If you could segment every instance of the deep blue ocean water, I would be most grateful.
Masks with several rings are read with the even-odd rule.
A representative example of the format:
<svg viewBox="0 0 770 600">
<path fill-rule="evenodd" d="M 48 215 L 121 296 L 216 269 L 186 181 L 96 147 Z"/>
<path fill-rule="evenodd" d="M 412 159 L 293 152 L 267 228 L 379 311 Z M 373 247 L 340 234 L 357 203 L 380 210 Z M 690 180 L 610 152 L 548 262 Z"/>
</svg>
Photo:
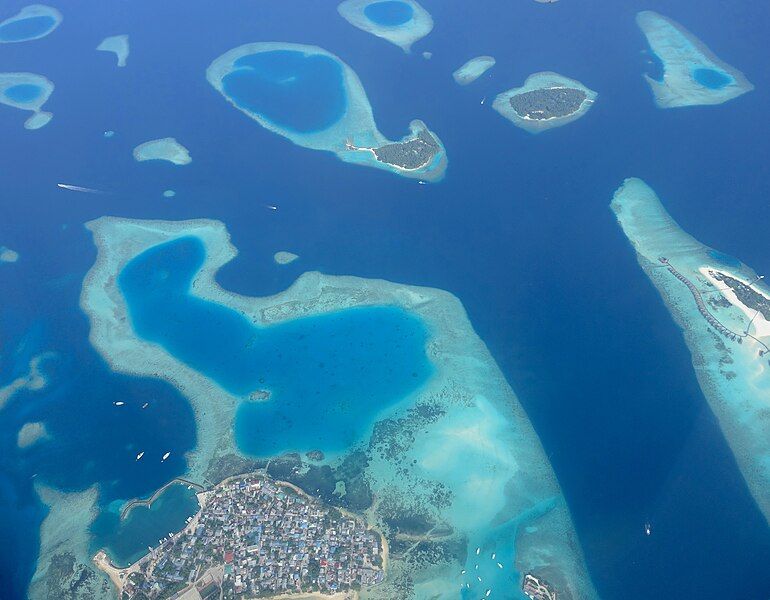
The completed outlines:
<svg viewBox="0 0 770 600">
<path fill-rule="evenodd" d="M 305 56 L 299 51 L 271 51 L 244 56 L 235 61 L 234 70 L 222 79 L 223 90 L 239 107 L 263 116 L 269 121 L 289 130 L 306 133 L 322 130 L 334 124 L 344 115 L 347 105 L 342 68 L 337 61 L 322 55 Z"/>
<path fill-rule="evenodd" d="M 770 595 L 770 532 L 749 494 L 698 385 L 681 334 L 641 269 L 607 206 L 623 177 L 640 176 L 656 189 L 673 216 L 696 238 L 766 273 L 770 264 L 762 223 L 770 222 L 769 136 L 759 134 L 770 98 L 765 58 L 770 17 L 764 3 L 680 0 L 540 4 L 491 0 L 485 4 L 422 0 L 436 22 L 432 34 L 414 46 L 413 55 L 347 24 L 331 5 L 310 0 L 192 4 L 176 0 L 145 6 L 84 0 L 67 8 L 63 25 L 44 40 L 4 47 L 0 70 L 40 72 L 57 84 L 48 105 L 57 117 L 36 133 L 23 130 L 24 112 L 0 105 L 5 154 L 0 179 L 0 243 L 22 253 L 19 263 L 0 266 L 0 383 L 24 369 L 28 355 L 51 349 L 60 357 L 45 364 L 52 380 L 48 392 L 20 395 L 2 412 L 0 442 L 0 587 L 19 598 L 32 571 L 42 510 L 34 498 L 32 476 L 75 490 L 102 481 L 112 499 L 145 495 L 184 470 L 182 452 L 196 443 L 192 414 L 184 399 L 163 382 L 114 375 L 89 345 L 87 320 L 78 307 L 79 286 L 96 253 L 82 222 L 106 214 L 142 218 L 216 218 L 225 221 L 241 254 L 218 275 L 223 287 L 248 295 L 275 294 L 306 268 L 440 287 L 459 295 L 477 329 L 518 393 L 550 457 L 570 506 L 594 581 L 604 598 L 626 600 L 670 597 L 724 598 L 728 580 L 732 597 L 764 598 Z M 378 125 L 390 139 L 403 135 L 416 116 L 439 134 L 451 158 L 446 180 L 425 187 L 388 173 L 341 163 L 333 155 L 302 149 L 266 131 L 224 101 L 204 79 L 209 62 L 237 44 L 275 40 L 321 45 L 352 65 L 366 88 Z M 643 9 L 656 10 L 679 21 L 754 83 L 757 90 L 719 107 L 658 110 L 641 75 L 647 67 L 646 44 L 633 19 Z M 513 127 L 480 100 L 522 83 L 531 72 L 552 69 L 598 90 L 600 99 L 582 120 L 535 137 Z M 195 157 L 190 167 L 132 162 L 131 149 L 142 140 L 173 134 Z M 475 84 L 461 89 L 450 77 L 455 68 L 480 53 L 496 56 L 497 66 Z M 104 34 L 130 32 L 132 50 L 125 70 L 93 49 Z M 24 421 L 44 418 L 53 439 L 24 453 L 15 448 L 15 434 Z M 176 451 L 166 463 L 135 462 L 138 447 L 157 452 L 172 446 Z M 272 253 L 285 247 L 303 258 L 281 269 L 272 264 Z M 86 195 L 55 188 L 57 181 L 104 189 L 107 195 Z M 161 197 L 168 187 L 178 191 L 174 200 Z M 652 536 L 644 536 L 644 521 L 652 522 Z"/>
<path fill-rule="evenodd" d="M 42 90 L 38 85 L 30 84 L 19 84 L 5 89 L 3 93 L 8 98 L 16 102 L 31 102 L 39 96 Z"/>
<path fill-rule="evenodd" d="M 367 5 L 364 9 L 365 16 L 376 24 L 386 26 L 395 26 L 402 25 L 412 19 L 414 11 L 411 5 L 397 0 L 384 0 Z"/>
<path fill-rule="evenodd" d="M 202 266 L 207 252 L 199 238 L 189 236 L 149 248 L 127 264 L 118 276 L 119 286 L 125 298 L 133 328 L 140 337 L 161 346 L 181 362 L 208 377 L 229 392 L 246 400 L 252 392 L 269 391 L 270 402 L 248 401 L 240 406 L 235 425 L 236 441 L 243 452 L 268 458 L 284 451 L 341 451 L 359 440 L 381 410 L 399 401 L 426 381 L 433 370 L 425 353 L 427 329 L 419 319 L 396 307 L 370 307 L 345 310 L 259 328 L 236 310 L 190 295 L 191 282 Z"/>
<path fill-rule="evenodd" d="M 56 24 L 56 20 L 49 16 L 41 15 L 26 18 L 10 22 L 0 27 L 0 41 L 9 42 L 19 42 L 25 40 L 31 39 L 44 34 L 52 28 Z"/>
</svg>

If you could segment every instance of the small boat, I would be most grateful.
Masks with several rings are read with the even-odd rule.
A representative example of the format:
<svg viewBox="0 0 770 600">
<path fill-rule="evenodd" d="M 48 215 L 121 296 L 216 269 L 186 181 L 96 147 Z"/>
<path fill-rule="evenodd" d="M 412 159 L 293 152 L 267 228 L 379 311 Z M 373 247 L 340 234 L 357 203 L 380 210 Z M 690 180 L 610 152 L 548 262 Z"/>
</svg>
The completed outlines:
<svg viewBox="0 0 770 600">
<path fill-rule="evenodd" d="M 480 553 L 480 547 L 477 547 L 476 551 L 476 555 L 479 555 Z"/>
<path fill-rule="evenodd" d="M 486 97 L 484 97 L 483 99 L 482 97 L 481 104 L 483 105 L 485 103 Z"/>
<path fill-rule="evenodd" d="M 116 406 L 122 406 L 126 403 L 122 401 L 117 401 L 113 403 Z"/>
<path fill-rule="evenodd" d="M 171 452 L 167 452 L 163 455 L 162 459 L 162 463 L 164 461 L 170 456 Z"/>
<path fill-rule="evenodd" d="M 136 457 L 136 461 L 140 460 L 143 456 L 146 453 L 143 451 L 139 453 L 138 454 Z"/>
<path fill-rule="evenodd" d="M 482 582 L 482 578 L 479 576 L 477 576 L 478 581 L 481 582 Z"/>
<path fill-rule="evenodd" d="M 503 566 L 503 563 L 502 565 L 499 561 L 497 564 L 497 566 L 501 569 L 505 568 Z"/>
<path fill-rule="evenodd" d="M 420 180 L 419 179 L 418 184 L 422 185 L 426 185 L 426 182 L 422 180 Z"/>
<path fill-rule="evenodd" d="M 491 593 L 491 589 L 488 589 L 485 594 L 485 597 L 489 597 Z"/>
<path fill-rule="evenodd" d="M 496 553 L 492 553 L 491 558 L 493 560 L 495 560 L 496 556 Z"/>
<path fill-rule="evenodd" d="M 651 524 L 648 522 L 646 522 L 644 526 L 645 532 L 646 535 L 649 536 L 651 535 Z"/>
<path fill-rule="evenodd" d="M 267 208 L 274 211 L 278 210 L 278 207 L 274 205 L 266 205 L 266 209 Z"/>
<path fill-rule="evenodd" d="M 466 570 L 462 570 L 461 572 L 461 576 L 462 575 L 466 573 Z"/>
<path fill-rule="evenodd" d="M 142 409 L 144 409 L 148 407 L 148 403 L 144 403 L 142 407 Z"/>
</svg>

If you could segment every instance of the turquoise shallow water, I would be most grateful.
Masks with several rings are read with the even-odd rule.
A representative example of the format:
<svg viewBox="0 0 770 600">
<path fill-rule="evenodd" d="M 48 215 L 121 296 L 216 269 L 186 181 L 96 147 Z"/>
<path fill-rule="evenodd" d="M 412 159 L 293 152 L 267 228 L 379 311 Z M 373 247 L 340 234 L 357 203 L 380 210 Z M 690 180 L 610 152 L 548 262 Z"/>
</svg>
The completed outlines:
<svg viewBox="0 0 770 600">
<path fill-rule="evenodd" d="M 33 101 L 40 96 L 42 90 L 39 86 L 32 84 L 19 84 L 5 89 L 3 93 L 8 98 L 13 101 L 23 103 Z"/>
<path fill-rule="evenodd" d="M 41 15 L 10 22 L 0 27 L 0 41 L 11 42 L 17 42 L 36 38 L 46 34 L 56 25 L 55 19 L 49 16 Z"/>
<path fill-rule="evenodd" d="M 265 457 L 286 450 L 342 450 L 361 437 L 379 412 L 419 387 L 433 371 L 424 350 L 428 332 L 421 320 L 396 307 L 357 308 L 295 320 L 268 327 L 258 327 L 236 310 L 190 295 L 190 284 L 205 259 L 205 248 L 197 237 L 186 237 L 150 248 L 128 263 L 119 276 L 119 285 L 126 299 L 133 327 L 140 338 L 160 344 L 174 357 L 208 377 L 233 394 L 245 397 L 254 391 L 267 390 L 272 394 L 268 402 L 245 402 L 238 411 L 235 427 L 237 444 L 244 452 Z"/>
<path fill-rule="evenodd" d="M 133 563 L 147 553 L 147 547 L 157 547 L 158 541 L 172 532 L 180 531 L 184 526 L 186 519 L 196 513 L 199 507 L 194 490 L 189 490 L 186 484 L 173 484 L 161 493 L 150 506 L 137 506 L 130 510 L 125 519 L 121 521 L 118 512 L 104 511 L 92 525 L 94 550 L 104 548 L 116 566 L 126 566 Z"/>
<path fill-rule="evenodd" d="M 386 0 L 371 4 L 365 7 L 364 12 L 365 16 L 373 22 L 379 25 L 388 26 L 396 26 L 405 24 L 412 19 L 414 10 L 410 4 L 396 0 Z"/>
<path fill-rule="evenodd" d="M 320 55 L 306 56 L 301 52 L 290 50 L 278 50 L 244 56 L 235 61 L 234 70 L 222 79 L 223 91 L 239 107 L 261 116 L 282 128 L 304 133 L 324 130 L 338 121 L 345 113 L 347 102 L 342 69 L 338 62 L 327 56 Z"/>
<path fill-rule="evenodd" d="M 729 75 L 717 70 L 709 68 L 698 68 L 693 71 L 693 76 L 696 81 L 702 85 L 710 89 L 720 89 L 730 84 L 733 80 Z"/>
</svg>

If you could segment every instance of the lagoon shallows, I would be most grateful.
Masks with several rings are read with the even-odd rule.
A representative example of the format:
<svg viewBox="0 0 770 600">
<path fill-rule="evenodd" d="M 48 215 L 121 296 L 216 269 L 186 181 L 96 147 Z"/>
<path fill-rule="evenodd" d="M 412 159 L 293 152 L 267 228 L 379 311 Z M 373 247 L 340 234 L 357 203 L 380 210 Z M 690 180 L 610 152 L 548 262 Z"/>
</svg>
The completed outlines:
<svg viewBox="0 0 770 600">
<path fill-rule="evenodd" d="M 186 518 L 195 514 L 199 508 L 195 491 L 188 489 L 187 485 L 175 482 L 156 497 L 149 506 L 139 505 L 130 509 L 123 519 L 113 510 L 103 512 L 91 527 L 91 532 L 94 536 L 93 545 L 97 548 L 104 548 L 116 566 L 128 566 L 146 554 L 148 547 L 156 547 L 158 540 L 167 536 L 169 532 L 175 532 L 184 528 Z"/>
<path fill-rule="evenodd" d="M 362 436 L 381 410 L 399 401 L 427 380 L 432 371 L 425 352 L 427 330 L 419 319 L 396 307 L 368 307 L 338 311 L 318 316 L 302 318 L 267 327 L 257 327 L 240 312 L 190 294 L 191 283 L 203 264 L 206 254 L 202 241 L 192 235 L 151 247 L 131 260 L 120 273 L 118 281 L 135 333 L 145 340 L 161 345 L 170 355 L 214 381 L 231 394 L 245 398 L 266 391 L 270 395 L 267 401 L 246 402 L 239 408 L 235 426 L 237 443 L 241 450 L 252 455 L 267 456 L 286 450 L 342 450 Z"/>
<path fill-rule="evenodd" d="M 34 39 L 45 36 L 49 32 L 56 26 L 57 22 L 53 17 L 47 16 L 37 16 L 9 22 L 0 27 L 0 41 L 7 42 L 16 42 Z"/>
<path fill-rule="evenodd" d="M 15 102 L 24 103 L 28 103 L 33 101 L 41 95 L 43 91 L 41 87 L 33 84 L 19 84 L 5 89 L 3 93 L 6 97 Z"/>
<path fill-rule="evenodd" d="M 347 106 L 342 69 L 338 62 L 325 55 L 306 55 L 301 52 L 292 50 L 277 50 L 242 56 L 233 63 L 234 69 L 222 78 L 223 90 L 239 108 L 261 116 L 279 126 L 303 133 L 324 130 L 338 121 L 344 114 Z"/>
<path fill-rule="evenodd" d="M 379 25 L 388 26 L 396 26 L 405 24 L 413 18 L 414 12 L 413 8 L 407 3 L 396 0 L 386 0 L 370 4 L 364 8 L 364 13 L 368 19 Z"/>
</svg>

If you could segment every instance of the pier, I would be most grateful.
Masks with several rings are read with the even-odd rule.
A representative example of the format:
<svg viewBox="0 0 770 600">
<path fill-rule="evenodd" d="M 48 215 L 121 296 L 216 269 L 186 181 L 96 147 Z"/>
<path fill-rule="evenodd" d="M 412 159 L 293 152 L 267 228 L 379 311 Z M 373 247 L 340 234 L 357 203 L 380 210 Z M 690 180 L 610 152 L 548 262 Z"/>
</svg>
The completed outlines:
<svg viewBox="0 0 770 600">
<path fill-rule="evenodd" d="M 659 261 L 680 281 L 687 286 L 694 298 L 699 312 L 708 323 L 712 327 L 719 333 L 731 340 L 741 344 L 744 338 L 750 338 L 764 347 L 764 351 L 760 351 L 760 356 L 770 350 L 765 343 L 748 333 L 748 327 L 747 331 L 740 333 L 734 332 L 722 324 L 708 309 L 703 299 L 701 291 L 695 286 L 695 284 L 683 275 L 670 263 L 666 257 L 659 257 Z"/>
</svg>

